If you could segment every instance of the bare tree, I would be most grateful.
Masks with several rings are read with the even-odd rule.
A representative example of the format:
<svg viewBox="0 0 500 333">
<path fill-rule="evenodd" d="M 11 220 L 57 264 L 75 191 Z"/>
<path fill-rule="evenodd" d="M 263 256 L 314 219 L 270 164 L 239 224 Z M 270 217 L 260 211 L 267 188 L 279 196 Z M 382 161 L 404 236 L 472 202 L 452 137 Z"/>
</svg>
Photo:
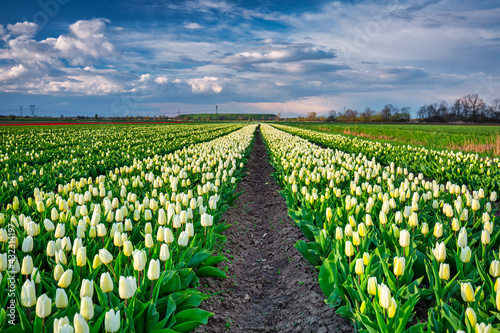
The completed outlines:
<svg viewBox="0 0 500 333">
<path fill-rule="evenodd" d="M 490 106 L 489 107 L 489 111 L 490 117 L 496 121 L 496 122 L 500 121 L 500 98 L 497 98 L 492 101 Z"/>
<path fill-rule="evenodd" d="M 337 117 L 337 112 L 334 110 L 330 110 L 329 113 L 329 117 L 328 115 L 327 121 L 332 122 L 336 121 Z"/>
<path fill-rule="evenodd" d="M 375 113 L 371 108 L 367 107 L 364 112 L 360 114 L 360 116 L 364 122 L 370 122 L 371 120 L 372 115 Z"/>
<path fill-rule="evenodd" d="M 379 112 L 382 117 L 383 121 L 389 121 L 391 117 L 394 107 L 392 104 L 387 104 L 389 105 L 385 105 L 383 109 Z"/>
<path fill-rule="evenodd" d="M 356 110 L 348 109 L 344 112 L 344 115 L 345 119 L 349 122 L 354 122 L 356 119 L 358 112 Z"/>
</svg>

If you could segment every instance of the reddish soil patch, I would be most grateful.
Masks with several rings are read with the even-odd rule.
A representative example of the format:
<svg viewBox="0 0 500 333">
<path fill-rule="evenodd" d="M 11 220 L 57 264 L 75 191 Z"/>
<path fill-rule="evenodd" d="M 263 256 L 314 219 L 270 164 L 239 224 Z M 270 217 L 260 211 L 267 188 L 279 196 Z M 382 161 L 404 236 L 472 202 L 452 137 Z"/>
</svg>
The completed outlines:
<svg viewBox="0 0 500 333">
<path fill-rule="evenodd" d="M 201 291 L 214 295 L 200 306 L 215 313 L 206 326 L 200 327 L 197 332 L 347 332 L 353 332 L 351 323 L 335 314 L 335 310 L 324 304 L 325 298 L 319 287 L 316 269 L 308 264 L 293 246 L 297 240 L 304 239 L 300 230 L 287 215 L 287 209 L 284 199 L 278 194 L 279 188 L 271 174 L 274 170 L 268 161 L 268 156 L 259 131 L 248 163 L 248 174 L 238 186 L 238 191 L 244 191 L 233 207 L 226 211 L 223 218 L 232 225 L 226 232 L 227 241 L 221 251 L 229 259 L 218 266 L 226 269 L 227 279 L 201 279 Z"/>
<path fill-rule="evenodd" d="M 21 123 L 1 123 L 0 126 L 50 126 L 71 125 L 95 125 L 118 124 L 170 124 L 185 123 L 183 122 L 141 122 L 137 121 L 135 122 L 43 122 Z"/>
</svg>

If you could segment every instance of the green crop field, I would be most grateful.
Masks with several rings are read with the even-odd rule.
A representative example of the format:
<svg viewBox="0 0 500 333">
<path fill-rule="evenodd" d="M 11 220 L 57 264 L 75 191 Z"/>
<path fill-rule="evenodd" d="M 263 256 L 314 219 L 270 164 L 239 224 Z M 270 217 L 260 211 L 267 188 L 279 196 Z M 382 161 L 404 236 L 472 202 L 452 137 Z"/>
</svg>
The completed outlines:
<svg viewBox="0 0 500 333">
<path fill-rule="evenodd" d="M 429 148 L 444 149 L 452 149 L 483 153 L 498 155 L 500 154 L 500 126 L 443 125 L 407 124 L 348 124 L 344 123 L 340 124 L 333 123 L 288 123 L 287 125 L 330 133 L 339 133 L 373 139 L 379 141 L 417 145 Z"/>
</svg>

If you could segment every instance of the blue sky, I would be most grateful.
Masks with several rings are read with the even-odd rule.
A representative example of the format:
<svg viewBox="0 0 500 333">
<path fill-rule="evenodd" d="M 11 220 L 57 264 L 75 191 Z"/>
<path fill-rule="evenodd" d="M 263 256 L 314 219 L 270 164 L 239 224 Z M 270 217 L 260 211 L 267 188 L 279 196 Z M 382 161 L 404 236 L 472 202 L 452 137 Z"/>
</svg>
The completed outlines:
<svg viewBox="0 0 500 333">
<path fill-rule="evenodd" d="M 362 111 L 367 107 L 379 109 L 388 103 L 401 107 L 410 105 L 414 114 L 422 104 L 445 100 L 450 104 L 459 96 L 477 92 L 487 102 L 500 97 L 500 3 L 496 1 L 419 0 L 365 1 L 302 1 L 196 0 L 185 1 L 149 0 L 116 1 L 38 0 L 0 1 L 0 114 L 11 114 L 22 105 L 26 111 L 32 103 L 39 115 L 88 115 L 123 116 L 213 112 L 217 104 L 221 112 L 280 113 L 284 116 L 302 115 L 312 111 L 325 116 L 332 109 L 352 108 Z"/>
</svg>

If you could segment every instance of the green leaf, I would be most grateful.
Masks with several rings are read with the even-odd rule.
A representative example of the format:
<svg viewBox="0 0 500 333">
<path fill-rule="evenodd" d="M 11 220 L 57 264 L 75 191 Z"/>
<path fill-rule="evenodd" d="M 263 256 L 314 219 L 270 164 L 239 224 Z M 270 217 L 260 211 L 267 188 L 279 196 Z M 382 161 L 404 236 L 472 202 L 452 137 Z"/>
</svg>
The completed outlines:
<svg viewBox="0 0 500 333">
<path fill-rule="evenodd" d="M 199 266 L 199 265 L 210 257 L 213 251 L 203 250 L 199 252 L 195 253 L 189 262 L 187 266 L 187 267 L 191 268 L 195 268 Z"/>
<path fill-rule="evenodd" d="M 227 278 L 226 274 L 218 268 L 210 266 L 205 266 L 198 269 L 197 268 L 196 275 L 199 277 L 212 277 L 223 278 Z"/>
<path fill-rule="evenodd" d="M 175 315 L 176 321 L 177 319 L 176 325 L 171 328 L 175 331 L 183 333 L 186 332 L 190 332 L 200 325 L 205 325 L 208 323 L 208 319 L 214 314 L 207 311 L 200 309 L 189 309 L 180 312 Z"/>
</svg>

